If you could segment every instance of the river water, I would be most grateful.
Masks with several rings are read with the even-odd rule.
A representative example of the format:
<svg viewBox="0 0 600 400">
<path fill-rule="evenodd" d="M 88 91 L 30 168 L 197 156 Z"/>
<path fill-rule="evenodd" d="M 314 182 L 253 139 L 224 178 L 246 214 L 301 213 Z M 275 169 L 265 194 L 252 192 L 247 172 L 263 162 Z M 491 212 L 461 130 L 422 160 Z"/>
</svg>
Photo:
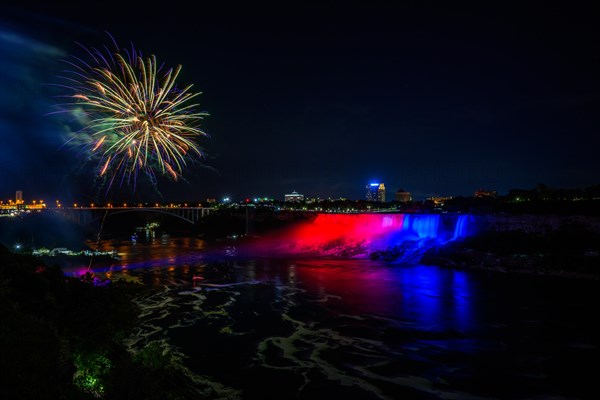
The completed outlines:
<svg viewBox="0 0 600 400">
<path fill-rule="evenodd" d="M 402 266 L 364 260 L 289 258 L 235 259 L 233 246 L 209 250 L 202 240 L 164 237 L 146 242 L 106 241 L 99 244 L 102 250 L 116 249 L 123 258 L 113 266 L 93 264 L 96 275 L 113 279 L 131 278 L 156 288 L 153 294 L 139 299 L 141 327 L 125 341 L 134 350 L 153 340 L 163 341 L 179 356 L 186 372 L 198 381 L 199 388 L 208 385 L 222 398 L 292 399 L 509 399 L 552 399 L 595 398 L 599 336 L 597 321 L 598 282 L 447 269 L 420 265 Z M 76 275 L 82 271 L 74 267 L 65 272 Z"/>
</svg>

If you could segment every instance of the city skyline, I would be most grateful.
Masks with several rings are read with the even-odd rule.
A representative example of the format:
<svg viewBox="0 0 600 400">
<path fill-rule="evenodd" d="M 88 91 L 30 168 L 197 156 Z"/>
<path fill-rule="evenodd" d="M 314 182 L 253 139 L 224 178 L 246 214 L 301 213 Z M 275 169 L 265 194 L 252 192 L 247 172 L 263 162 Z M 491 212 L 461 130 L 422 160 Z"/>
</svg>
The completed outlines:
<svg viewBox="0 0 600 400">
<path fill-rule="evenodd" d="M 502 193 L 543 183 L 553 187 L 582 187 L 598 183 L 594 152 L 599 144 L 596 110 L 600 107 L 597 50 L 600 37 L 592 9 L 524 5 L 516 15 L 511 9 L 481 5 L 477 7 L 397 5 L 364 6 L 360 1 L 318 6 L 300 2 L 293 14 L 277 8 L 227 9 L 210 5 L 202 15 L 172 17 L 162 30 L 140 33 L 124 16 L 135 10 L 141 19 L 151 17 L 153 11 L 124 4 L 117 13 L 108 6 L 83 14 L 73 5 L 12 5 L 5 8 L 0 35 L 0 139 L 0 190 L 10 193 L 17 187 L 47 199 L 61 197 L 80 200 L 117 199 L 183 200 L 187 198 L 267 196 L 277 197 L 295 188 L 309 196 L 363 198 L 364 184 L 374 178 L 390 183 L 389 190 L 407 189 L 416 200 L 435 195 L 471 195 L 476 188 L 487 187 Z M 75 42 L 98 47 L 108 44 L 107 30 L 122 44 L 132 42 L 145 54 L 155 54 L 170 65 L 182 64 L 182 80 L 202 92 L 199 109 L 211 114 L 201 125 L 210 137 L 199 141 L 207 155 L 202 164 L 190 165 L 177 183 L 162 178 L 157 189 L 142 181 L 134 191 L 126 185 L 108 196 L 91 173 L 97 167 L 63 144 L 77 126 L 52 114 L 57 101 L 52 83 L 57 82 L 68 56 L 85 57 L 85 53 Z"/>
<path fill-rule="evenodd" d="M 384 182 L 366 184 L 366 194 L 358 198 L 351 198 L 347 196 L 342 196 L 335 198 L 313 194 L 306 195 L 299 193 L 295 190 L 290 193 L 281 194 L 274 196 L 248 195 L 237 198 L 226 196 L 219 198 L 212 197 L 200 198 L 186 198 L 182 200 L 163 200 L 140 199 L 135 200 L 113 199 L 89 200 L 56 198 L 53 202 L 39 196 L 26 197 L 21 190 L 15 191 L 13 197 L 0 195 L 0 206 L 7 207 L 14 207 L 28 203 L 45 207 L 49 204 L 51 209 L 55 203 L 56 207 L 79 207 L 90 207 L 112 204 L 116 207 L 126 205 L 136 207 L 144 205 L 167 206 L 179 206 L 192 207 L 206 205 L 237 203 L 241 204 L 248 203 L 264 204 L 288 202 L 311 203 L 327 201 L 375 202 L 384 203 L 403 203 L 431 201 L 438 202 L 454 198 L 495 199 L 499 198 L 510 201 L 551 200 L 575 201 L 582 200 L 599 200 L 598 193 L 600 189 L 600 184 L 585 186 L 587 187 L 568 188 L 550 187 L 543 184 L 539 184 L 531 188 L 515 188 L 506 193 L 500 193 L 490 188 L 478 188 L 469 194 L 456 196 L 439 193 L 423 198 L 414 198 L 411 192 L 401 188 L 391 191 L 387 198 Z"/>
</svg>

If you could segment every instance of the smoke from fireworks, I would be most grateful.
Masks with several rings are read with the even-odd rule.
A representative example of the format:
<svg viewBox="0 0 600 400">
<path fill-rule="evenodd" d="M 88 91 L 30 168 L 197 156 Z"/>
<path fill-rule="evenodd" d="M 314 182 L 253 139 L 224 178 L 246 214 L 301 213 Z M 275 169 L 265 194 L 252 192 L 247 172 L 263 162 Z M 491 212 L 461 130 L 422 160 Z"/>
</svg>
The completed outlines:
<svg viewBox="0 0 600 400">
<path fill-rule="evenodd" d="M 98 160 L 97 175 L 109 178 L 109 189 L 116 177 L 121 182 L 136 183 L 139 173 L 144 172 L 155 183 L 157 174 L 168 175 L 176 181 L 181 175 L 188 162 L 203 155 L 195 140 L 206 134 L 197 126 L 206 113 L 194 111 L 198 105 L 189 102 L 201 93 L 191 93 L 192 84 L 181 89 L 176 86 L 176 81 L 181 70 L 181 65 L 174 69 L 166 69 L 158 65 L 155 55 L 145 58 L 135 49 L 103 53 L 93 48 L 87 52 L 91 57 L 90 63 L 77 58 L 75 62 L 67 61 L 73 68 L 65 78 L 68 82 L 68 87 L 74 91 L 67 106 L 73 111 L 82 110 L 78 118 L 85 127 L 75 135 L 74 142 L 84 139 L 86 150 Z"/>
</svg>

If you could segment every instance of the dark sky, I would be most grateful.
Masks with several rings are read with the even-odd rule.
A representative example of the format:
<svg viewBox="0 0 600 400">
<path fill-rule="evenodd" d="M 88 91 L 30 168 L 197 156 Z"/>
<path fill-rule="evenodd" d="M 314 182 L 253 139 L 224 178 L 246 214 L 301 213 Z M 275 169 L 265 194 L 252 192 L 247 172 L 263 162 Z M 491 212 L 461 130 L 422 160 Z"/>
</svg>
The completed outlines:
<svg viewBox="0 0 600 400">
<path fill-rule="evenodd" d="M 83 53 L 74 41 L 90 46 L 108 44 L 107 30 L 124 46 L 131 42 L 146 54 L 152 53 L 169 66 L 184 65 L 180 83 L 193 83 L 202 93 L 201 108 L 212 115 L 201 125 L 211 137 L 200 141 L 207 154 L 204 164 L 185 171 L 187 182 L 159 181 L 159 190 L 165 200 L 266 196 L 281 198 L 294 189 L 309 196 L 363 198 L 365 185 L 374 179 L 385 182 L 389 194 L 402 187 L 420 199 L 433 194 L 468 195 L 481 186 L 505 193 L 512 187 L 529 188 L 541 183 L 557 187 L 585 186 L 600 183 L 598 156 L 600 145 L 600 15 L 593 8 L 564 2 L 560 7 L 538 2 L 485 2 L 476 6 L 453 2 L 407 2 L 403 5 L 372 2 L 281 2 L 278 7 L 259 2 L 201 2 L 193 9 L 169 0 L 162 8 L 135 6 L 124 1 L 108 7 L 105 2 L 77 2 L 61 5 L 20 2 L 1 11 L 0 18 L 0 198 L 8 198 L 19 187 L 29 196 L 88 199 L 98 196 L 91 166 L 84 163 L 81 156 L 61 146 L 65 139 L 65 122 L 47 114 L 56 102 L 47 86 L 60 72 L 62 59 Z M 130 187 L 121 188 L 115 197 L 155 199 L 158 195 L 142 183 L 133 195 Z"/>
</svg>

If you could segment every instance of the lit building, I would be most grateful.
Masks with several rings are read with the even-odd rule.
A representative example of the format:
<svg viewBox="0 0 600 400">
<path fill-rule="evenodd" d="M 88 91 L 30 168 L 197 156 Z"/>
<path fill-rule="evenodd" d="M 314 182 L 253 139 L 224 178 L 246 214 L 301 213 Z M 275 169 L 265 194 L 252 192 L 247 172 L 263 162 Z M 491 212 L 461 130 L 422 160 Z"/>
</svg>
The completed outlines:
<svg viewBox="0 0 600 400">
<path fill-rule="evenodd" d="M 399 189 L 395 194 L 395 201 L 400 202 L 411 202 L 412 200 L 412 198 L 411 193 L 406 191 L 402 189 Z"/>
<path fill-rule="evenodd" d="M 427 199 L 427 200 L 433 202 L 434 205 L 437 206 L 444 206 L 446 201 L 452 200 L 454 198 L 451 196 L 444 197 L 440 196 L 433 196 L 428 198 Z"/>
<path fill-rule="evenodd" d="M 378 188 L 378 201 L 381 202 L 385 202 L 386 200 L 385 191 L 385 187 L 383 183 L 381 183 Z"/>
<path fill-rule="evenodd" d="M 369 201 L 385 202 L 385 185 L 382 183 L 371 183 L 366 186 L 366 200 Z"/>
<path fill-rule="evenodd" d="M 7 204 L 0 200 L 0 216 L 14 216 L 19 215 L 33 211 L 38 211 L 46 209 L 46 203 L 42 200 L 38 201 L 34 200 L 29 204 L 25 204 L 22 198 L 22 191 L 16 191 L 15 201 L 9 199 Z"/>
<path fill-rule="evenodd" d="M 285 194 L 285 202 L 300 202 L 304 201 L 304 195 L 298 193 L 294 190 L 291 194 Z"/>
<path fill-rule="evenodd" d="M 376 201 L 377 197 L 377 193 L 379 185 L 378 183 L 371 183 L 366 186 L 366 200 L 369 201 Z"/>
<path fill-rule="evenodd" d="M 492 198 L 496 198 L 497 196 L 497 191 L 493 190 L 488 190 L 480 189 L 476 191 L 475 190 L 474 197 L 479 198 L 488 198 L 486 197 Z"/>
</svg>

